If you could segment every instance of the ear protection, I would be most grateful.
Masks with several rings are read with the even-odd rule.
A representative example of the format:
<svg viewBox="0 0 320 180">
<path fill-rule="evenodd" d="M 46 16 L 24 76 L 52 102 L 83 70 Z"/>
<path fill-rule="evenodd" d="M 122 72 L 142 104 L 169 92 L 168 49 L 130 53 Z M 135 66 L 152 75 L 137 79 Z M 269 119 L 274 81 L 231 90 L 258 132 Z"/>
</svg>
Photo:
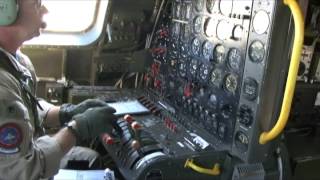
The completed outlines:
<svg viewBox="0 0 320 180">
<path fill-rule="evenodd" d="M 16 19 L 17 18 L 18 10 L 18 5 L 16 0 L 0 0 L 0 26 L 4 26 L 12 24 Z"/>
</svg>

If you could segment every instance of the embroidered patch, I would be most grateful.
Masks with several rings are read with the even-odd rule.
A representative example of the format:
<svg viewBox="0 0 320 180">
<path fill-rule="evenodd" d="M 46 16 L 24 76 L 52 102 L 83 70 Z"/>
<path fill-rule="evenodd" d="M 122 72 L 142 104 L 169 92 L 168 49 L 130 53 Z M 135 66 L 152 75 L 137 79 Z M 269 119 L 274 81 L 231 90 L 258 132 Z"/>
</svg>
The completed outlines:
<svg viewBox="0 0 320 180">
<path fill-rule="evenodd" d="M 22 135 L 21 130 L 17 124 L 12 123 L 8 123 L 3 125 L 0 127 L 0 152 L 3 153 L 8 154 L 15 153 L 19 151 L 18 147 L 20 144 L 22 140 Z"/>
</svg>

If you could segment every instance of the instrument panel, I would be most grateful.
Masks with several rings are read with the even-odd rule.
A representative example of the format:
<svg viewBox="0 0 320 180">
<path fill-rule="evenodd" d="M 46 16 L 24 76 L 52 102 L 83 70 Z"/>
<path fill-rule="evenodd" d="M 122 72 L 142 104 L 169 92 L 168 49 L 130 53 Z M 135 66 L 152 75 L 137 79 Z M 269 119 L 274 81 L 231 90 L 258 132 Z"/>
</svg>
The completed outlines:
<svg viewBox="0 0 320 180">
<path fill-rule="evenodd" d="M 162 21 L 158 26 L 157 32 L 153 42 L 152 53 L 155 61 L 150 69 L 150 76 L 153 82 L 149 88 L 161 97 L 165 99 L 180 113 L 189 115 L 192 122 L 205 131 L 219 144 L 223 144 L 231 153 L 246 161 L 256 156 L 252 154 L 254 147 L 258 146 L 258 132 L 269 127 L 275 119 L 270 118 L 275 115 L 269 102 L 275 106 L 279 101 L 270 97 L 270 101 L 265 97 L 281 93 L 278 86 L 270 92 L 264 92 L 271 84 L 271 73 L 280 73 L 286 66 L 287 59 L 284 59 L 280 69 L 269 70 L 268 68 L 275 66 L 274 54 L 278 51 L 273 47 L 285 47 L 284 43 L 269 45 L 275 36 L 275 28 L 290 30 L 287 12 L 280 9 L 285 7 L 278 1 L 246 0 L 173 0 L 170 7 L 166 11 L 166 21 Z M 284 24 L 278 23 L 275 18 L 275 14 L 286 14 Z M 262 113 L 269 113 L 267 123 L 259 124 L 264 119 Z M 153 49 L 162 49 L 165 53 L 160 54 Z M 288 52 L 278 52 L 279 58 L 283 58 L 283 54 Z M 282 34 L 288 44 L 288 34 Z M 268 112 L 264 112 L 261 108 L 266 108 Z"/>
</svg>

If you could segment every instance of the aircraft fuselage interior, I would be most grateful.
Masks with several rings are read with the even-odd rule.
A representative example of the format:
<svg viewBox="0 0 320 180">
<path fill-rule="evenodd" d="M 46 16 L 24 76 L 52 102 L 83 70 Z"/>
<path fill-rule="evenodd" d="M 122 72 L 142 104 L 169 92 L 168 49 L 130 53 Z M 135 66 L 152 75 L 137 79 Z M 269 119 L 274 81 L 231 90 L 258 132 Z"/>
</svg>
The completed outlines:
<svg viewBox="0 0 320 180">
<path fill-rule="evenodd" d="M 93 4 L 84 9 L 93 8 L 85 17 L 89 17 L 88 26 L 79 30 L 64 31 L 63 27 L 50 29 L 50 23 L 54 16 L 47 18 L 49 29 L 45 29 L 42 35 L 25 43 L 21 51 L 29 56 L 35 67 L 38 78 L 37 96 L 45 99 L 52 104 L 72 103 L 76 104 L 86 99 L 97 98 L 116 108 L 118 119 L 112 132 L 103 134 L 92 142 L 83 142 L 83 144 L 99 152 L 103 159 L 103 167 L 114 171 L 117 179 L 140 180 L 205 179 L 237 180 L 320 179 L 319 167 L 320 163 L 320 45 L 320 4 L 318 0 L 297 0 L 298 8 L 302 13 L 304 23 L 303 34 L 298 34 L 294 12 L 289 0 L 115 0 L 92 0 Z M 85 21 L 82 17 L 72 15 L 73 6 L 63 4 L 69 1 L 43 1 L 48 5 L 49 13 L 62 6 L 70 8 L 69 13 L 55 17 L 61 22 L 64 17 L 72 16 L 73 20 L 65 25 L 72 27 L 78 22 Z M 297 36 L 303 36 L 304 41 L 299 59 L 300 64 L 297 77 L 289 82 L 289 70 L 293 63 L 292 58 L 299 48 L 293 48 Z M 286 87 L 293 84 L 291 99 L 286 96 Z M 267 138 L 274 128 L 280 132 L 272 138 Z M 283 122 L 281 116 L 287 114 Z M 48 129 L 49 133 L 56 129 Z M 283 102 L 289 102 L 285 107 Z"/>
</svg>

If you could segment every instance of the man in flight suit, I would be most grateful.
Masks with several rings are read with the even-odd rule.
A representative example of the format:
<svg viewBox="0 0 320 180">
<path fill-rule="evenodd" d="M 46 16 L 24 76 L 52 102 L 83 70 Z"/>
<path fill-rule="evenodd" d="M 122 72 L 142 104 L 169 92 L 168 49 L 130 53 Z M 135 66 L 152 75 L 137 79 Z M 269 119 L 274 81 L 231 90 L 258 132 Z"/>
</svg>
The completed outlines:
<svg viewBox="0 0 320 180">
<path fill-rule="evenodd" d="M 97 100 L 88 100 L 78 105 L 65 104 L 60 107 L 50 105 L 43 101 L 38 101 L 35 97 L 36 78 L 33 67 L 29 59 L 20 52 L 19 49 L 23 42 L 32 38 L 40 35 L 40 30 L 46 26 L 42 19 L 43 15 L 47 13 L 47 9 L 42 5 L 40 0 L 6 0 L 15 2 L 18 10 L 16 20 L 9 24 L 0 25 L 0 134 L 0 179 L 17 180 L 23 180 L 46 179 L 52 177 L 58 172 L 61 160 L 74 146 L 77 140 L 88 140 L 96 137 L 105 132 L 110 132 L 112 129 L 112 122 L 117 118 L 112 114 L 116 111 L 108 106 L 105 102 Z M 67 124 L 68 125 L 52 136 L 43 135 L 42 127 L 52 127 Z M 2 18 L 6 18 L 0 13 L 0 23 Z"/>
</svg>

